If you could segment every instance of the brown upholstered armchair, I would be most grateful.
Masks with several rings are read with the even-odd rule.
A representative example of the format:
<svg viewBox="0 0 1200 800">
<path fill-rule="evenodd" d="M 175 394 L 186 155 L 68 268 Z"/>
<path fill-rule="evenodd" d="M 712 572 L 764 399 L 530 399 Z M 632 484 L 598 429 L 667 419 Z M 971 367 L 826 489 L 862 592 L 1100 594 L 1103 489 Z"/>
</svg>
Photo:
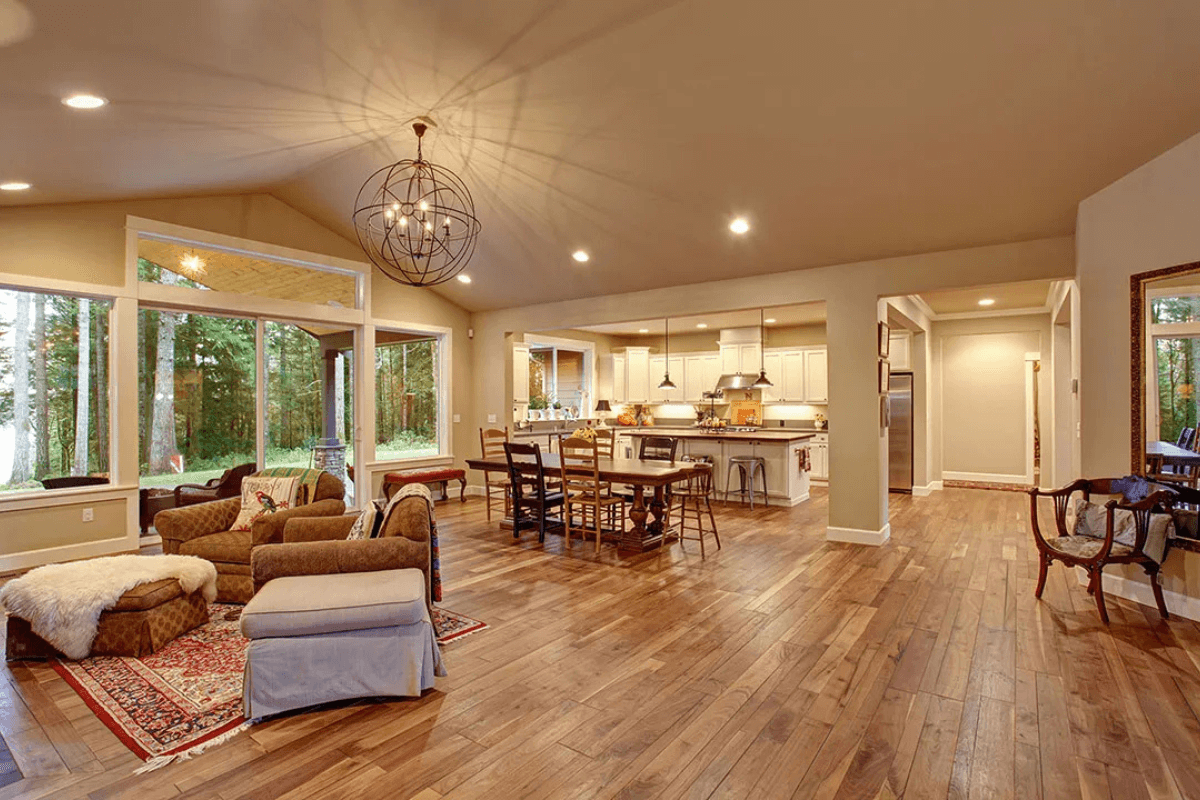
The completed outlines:
<svg viewBox="0 0 1200 800">
<path fill-rule="evenodd" d="M 290 519 L 284 528 L 283 543 L 257 548 L 253 551 L 251 564 L 254 588 L 256 592 L 268 581 L 274 578 L 302 575 L 332 574 L 414 568 L 422 570 L 425 577 L 426 603 L 431 607 L 431 554 L 429 514 L 425 499 L 415 496 L 398 501 L 376 539 L 346 540 L 356 517 L 352 516 Z"/>
<path fill-rule="evenodd" d="M 311 502 L 261 517 L 254 522 L 250 531 L 230 531 L 241 507 L 241 498 L 237 497 L 162 511 L 155 516 L 154 525 L 161 536 L 164 554 L 194 555 L 210 561 L 217 567 L 218 602 L 245 603 L 251 599 L 254 589 L 251 574 L 251 554 L 254 548 L 269 543 L 278 543 L 284 541 L 284 528 L 289 520 L 304 517 L 338 517 L 344 513 L 344 486 L 341 480 L 328 473 L 321 473 Z"/>
</svg>

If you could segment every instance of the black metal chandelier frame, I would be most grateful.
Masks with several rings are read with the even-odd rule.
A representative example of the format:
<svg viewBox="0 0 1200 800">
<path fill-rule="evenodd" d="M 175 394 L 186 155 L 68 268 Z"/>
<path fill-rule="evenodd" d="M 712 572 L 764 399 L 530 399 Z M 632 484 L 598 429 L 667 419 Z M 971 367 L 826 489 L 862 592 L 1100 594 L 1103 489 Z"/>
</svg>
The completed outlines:
<svg viewBox="0 0 1200 800">
<path fill-rule="evenodd" d="M 473 257 L 481 225 L 475 214 L 473 199 L 464 182 L 454 173 L 423 159 L 422 140 L 428 126 L 418 121 L 412 125 L 417 137 L 417 158 L 398 161 L 373 173 L 362 186 L 356 199 L 353 221 L 360 244 L 371 261 L 388 277 L 400 283 L 418 287 L 433 286 L 454 279 Z"/>
</svg>

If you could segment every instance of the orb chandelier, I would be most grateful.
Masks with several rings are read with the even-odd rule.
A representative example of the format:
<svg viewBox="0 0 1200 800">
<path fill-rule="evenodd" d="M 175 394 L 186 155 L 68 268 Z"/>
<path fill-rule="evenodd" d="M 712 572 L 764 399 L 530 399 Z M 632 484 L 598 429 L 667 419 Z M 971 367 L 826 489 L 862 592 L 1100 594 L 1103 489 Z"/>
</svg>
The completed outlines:
<svg viewBox="0 0 1200 800">
<path fill-rule="evenodd" d="M 393 281 L 413 286 L 433 286 L 453 279 L 467 264 L 474 252 L 480 227 L 471 194 L 461 179 L 449 170 L 424 160 L 421 144 L 428 125 L 418 121 L 412 126 L 417 138 L 417 156 L 415 160 L 402 160 L 376 171 L 363 185 L 357 196 L 353 219 L 359 241 L 371 262 Z"/>
</svg>

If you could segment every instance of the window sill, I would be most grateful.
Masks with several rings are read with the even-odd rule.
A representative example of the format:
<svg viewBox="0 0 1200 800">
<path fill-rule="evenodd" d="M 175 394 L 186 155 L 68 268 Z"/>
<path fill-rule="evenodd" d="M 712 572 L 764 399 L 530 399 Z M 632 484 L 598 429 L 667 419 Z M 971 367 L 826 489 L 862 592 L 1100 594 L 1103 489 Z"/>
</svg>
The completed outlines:
<svg viewBox="0 0 1200 800">
<path fill-rule="evenodd" d="M 372 471 L 378 471 L 382 469 L 390 469 L 394 467 L 445 466 L 451 465 L 454 460 L 453 455 L 418 456 L 406 458 L 382 460 L 366 463 L 365 468 Z"/>
<path fill-rule="evenodd" d="M 15 492 L 10 495 L 0 496 L 0 512 L 78 504 L 92 500 L 124 499 L 132 494 L 135 498 L 138 485 L 100 485 L 100 486 L 47 490 L 35 490 Z"/>
</svg>

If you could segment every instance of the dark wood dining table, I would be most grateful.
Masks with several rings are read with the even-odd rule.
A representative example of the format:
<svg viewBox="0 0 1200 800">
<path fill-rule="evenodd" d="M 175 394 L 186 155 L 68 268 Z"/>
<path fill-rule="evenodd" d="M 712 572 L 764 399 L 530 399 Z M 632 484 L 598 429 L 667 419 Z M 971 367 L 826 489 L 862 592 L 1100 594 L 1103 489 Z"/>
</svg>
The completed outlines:
<svg viewBox="0 0 1200 800">
<path fill-rule="evenodd" d="M 1153 441 L 1146 444 L 1146 461 L 1152 472 L 1158 471 L 1155 465 L 1161 466 L 1165 464 L 1190 467 L 1200 466 L 1200 454 L 1192 450 L 1180 447 L 1174 443 L 1163 441 Z"/>
<path fill-rule="evenodd" d="M 652 460 L 614 458 L 598 460 L 599 478 L 602 482 L 626 484 L 632 487 L 633 500 L 629 513 L 629 524 L 618 540 L 618 549 L 622 551 L 644 552 L 659 547 L 670 538 L 664 522 L 666 512 L 665 489 L 668 485 L 686 480 L 689 474 L 696 468 L 704 468 L 703 464 L 680 461 L 669 462 Z M 504 459 L 467 459 L 467 467 L 487 472 L 501 472 L 507 474 L 508 466 Z M 561 472 L 561 461 L 557 453 L 542 453 L 543 468 L 549 477 Z M 521 471 L 533 472 L 536 468 L 534 462 L 528 462 L 528 466 Z M 648 504 L 645 496 L 647 488 L 653 492 Z"/>
</svg>

